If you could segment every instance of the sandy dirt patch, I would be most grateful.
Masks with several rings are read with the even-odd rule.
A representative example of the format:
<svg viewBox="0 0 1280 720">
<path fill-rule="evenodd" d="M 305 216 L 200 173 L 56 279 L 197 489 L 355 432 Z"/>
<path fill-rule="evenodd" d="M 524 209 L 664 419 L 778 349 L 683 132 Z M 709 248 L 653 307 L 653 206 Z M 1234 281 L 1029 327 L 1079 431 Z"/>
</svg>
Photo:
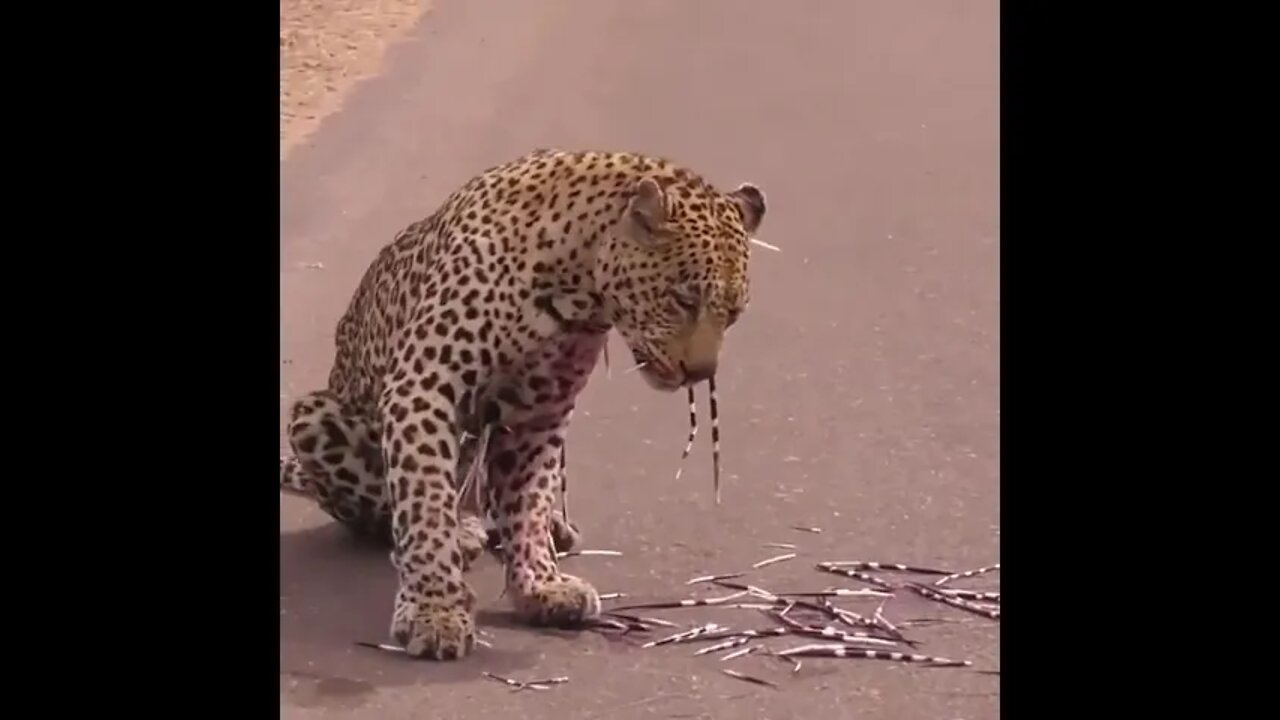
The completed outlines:
<svg viewBox="0 0 1280 720">
<path fill-rule="evenodd" d="M 407 33 L 431 4 L 429 0 L 281 0 L 280 77 L 281 161 L 286 158 L 290 150 L 311 134 L 325 117 L 340 108 L 344 96 L 356 82 L 377 73 L 387 47 Z"/>
</svg>

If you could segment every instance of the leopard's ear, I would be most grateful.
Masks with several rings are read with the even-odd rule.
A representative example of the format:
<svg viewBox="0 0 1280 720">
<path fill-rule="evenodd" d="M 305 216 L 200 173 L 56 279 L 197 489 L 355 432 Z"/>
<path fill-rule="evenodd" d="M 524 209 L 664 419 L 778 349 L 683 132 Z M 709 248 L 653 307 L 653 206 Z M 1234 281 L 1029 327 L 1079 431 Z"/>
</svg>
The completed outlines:
<svg viewBox="0 0 1280 720">
<path fill-rule="evenodd" d="M 750 183 L 743 183 L 734 191 L 728 195 L 737 205 L 741 214 L 744 228 L 748 235 L 754 234 L 760 226 L 766 212 L 766 201 L 763 192 L 756 186 Z"/>
<path fill-rule="evenodd" d="M 653 233 L 662 228 L 668 222 L 668 214 L 664 192 L 658 183 L 653 178 L 644 178 L 637 183 L 633 196 L 629 202 L 628 209 L 628 217 L 646 233 Z"/>
</svg>

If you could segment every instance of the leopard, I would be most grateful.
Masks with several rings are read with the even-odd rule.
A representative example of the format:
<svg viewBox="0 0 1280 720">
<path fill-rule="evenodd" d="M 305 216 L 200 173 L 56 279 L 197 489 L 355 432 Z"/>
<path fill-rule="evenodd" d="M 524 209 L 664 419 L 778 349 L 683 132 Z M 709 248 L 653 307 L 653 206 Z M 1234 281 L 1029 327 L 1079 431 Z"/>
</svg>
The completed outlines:
<svg viewBox="0 0 1280 720">
<path fill-rule="evenodd" d="M 750 302 L 749 262 L 752 243 L 767 210 L 764 192 L 750 181 L 723 191 L 696 171 L 667 157 L 631 151 L 541 148 L 480 171 L 448 194 L 430 215 L 404 226 L 372 259 L 336 326 L 334 357 L 326 386 L 292 401 L 286 431 L 289 450 L 280 460 L 280 490 L 309 498 L 334 519 L 356 532 L 385 539 L 397 579 L 389 635 L 412 657 L 452 662 L 470 655 L 475 647 L 477 596 L 465 575 L 486 547 L 496 547 L 507 595 L 519 620 L 532 626 L 581 627 L 601 614 L 600 596 L 588 580 L 561 571 L 557 556 L 582 536 L 555 507 L 556 493 L 565 491 L 565 447 L 575 406 L 614 331 L 622 339 L 647 387 L 666 394 L 715 378 L 727 332 L 738 322 Z M 463 477 L 484 476 L 476 492 L 463 492 Z"/>
</svg>

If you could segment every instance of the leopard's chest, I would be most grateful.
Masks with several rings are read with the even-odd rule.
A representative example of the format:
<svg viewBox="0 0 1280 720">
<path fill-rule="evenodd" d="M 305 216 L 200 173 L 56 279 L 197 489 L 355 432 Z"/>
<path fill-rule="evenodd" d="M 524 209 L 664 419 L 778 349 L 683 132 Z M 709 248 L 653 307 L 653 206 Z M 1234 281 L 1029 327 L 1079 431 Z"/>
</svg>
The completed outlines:
<svg viewBox="0 0 1280 720">
<path fill-rule="evenodd" d="M 579 331 L 559 334 L 504 368 L 497 369 L 479 395 L 476 413 L 466 424 L 477 430 L 485 422 L 507 427 L 541 424 L 557 424 L 572 409 L 580 392 L 585 388 L 607 342 L 608 331 Z"/>
</svg>

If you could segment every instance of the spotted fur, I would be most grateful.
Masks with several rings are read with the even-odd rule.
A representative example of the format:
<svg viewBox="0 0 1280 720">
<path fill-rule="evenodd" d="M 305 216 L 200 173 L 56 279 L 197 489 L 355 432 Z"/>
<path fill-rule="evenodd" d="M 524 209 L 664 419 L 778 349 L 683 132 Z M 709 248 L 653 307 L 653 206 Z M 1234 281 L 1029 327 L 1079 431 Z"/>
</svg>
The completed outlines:
<svg viewBox="0 0 1280 720">
<path fill-rule="evenodd" d="M 433 214 L 401 231 L 370 265 L 337 327 L 335 358 L 327 387 L 294 403 L 287 434 L 293 454 L 281 459 L 281 488 L 313 499 L 329 514 L 355 530 L 389 538 L 399 581 L 390 632 L 413 656 L 459 659 L 473 648 L 475 596 L 462 574 L 483 546 L 485 517 L 501 539 L 507 591 L 520 615 L 533 624 L 573 624 L 600 612 L 599 596 L 590 584 L 557 568 L 556 546 L 576 533 L 553 510 L 555 492 L 564 485 L 563 456 L 570 413 L 613 329 L 625 339 L 649 386 L 666 393 L 714 377 L 724 334 L 747 307 L 749 240 L 765 216 L 765 196 L 750 184 L 722 193 L 692 171 L 665 160 L 629 153 L 539 150 L 479 174 L 449 196 Z M 475 508 L 459 502 L 458 488 L 472 461 L 484 463 L 484 491 Z M 475 438 L 491 428 L 483 457 L 477 458 Z"/>
</svg>

